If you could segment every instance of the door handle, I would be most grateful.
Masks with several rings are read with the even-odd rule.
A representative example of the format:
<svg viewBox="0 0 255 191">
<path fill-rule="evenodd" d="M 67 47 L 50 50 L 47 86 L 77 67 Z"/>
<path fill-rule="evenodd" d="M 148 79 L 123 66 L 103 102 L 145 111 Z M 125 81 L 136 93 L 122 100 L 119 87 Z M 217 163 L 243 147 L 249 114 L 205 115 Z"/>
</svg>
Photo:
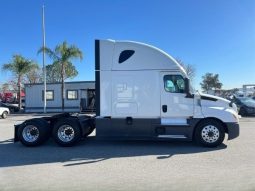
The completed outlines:
<svg viewBox="0 0 255 191">
<path fill-rule="evenodd" d="M 162 110 L 165 114 L 167 111 L 167 105 L 162 105 Z"/>
</svg>

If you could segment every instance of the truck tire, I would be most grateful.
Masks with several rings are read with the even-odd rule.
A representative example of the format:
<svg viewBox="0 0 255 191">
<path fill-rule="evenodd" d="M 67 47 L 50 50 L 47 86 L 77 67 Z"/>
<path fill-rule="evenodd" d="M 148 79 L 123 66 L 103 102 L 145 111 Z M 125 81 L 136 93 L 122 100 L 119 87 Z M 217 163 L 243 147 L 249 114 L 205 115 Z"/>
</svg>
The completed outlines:
<svg viewBox="0 0 255 191">
<path fill-rule="evenodd" d="M 206 120 L 204 120 L 200 123 L 198 125 L 195 130 L 195 132 L 194 137 L 196 142 L 200 145 L 207 147 L 216 147 L 221 144 L 224 140 L 225 136 L 225 131 L 223 126 L 222 123 L 216 120 L 210 119 Z"/>
<path fill-rule="evenodd" d="M 1 116 L 3 119 L 7 118 L 7 116 L 8 112 L 6 111 L 4 111 Z"/>
<path fill-rule="evenodd" d="M 48 123 L 43 119 L 33 119 L 31 120 L 30 120 L 21 125 L 18 130 L 18 138 L 24 146 L 37 146 L 43 143 L 49 138 L 50 134 L 50 127 Z"/>
<path fill-rule="evenodd" d="M 77 119 L 73 118 L 65 118 L 67 119 L 62 119 L 57 122 L 54 126 L 53 131 L 53 137 L 56 143 L 60 145 L 61 146 L 65 146 L 65 147 L 69 146 L 73 146 L 76 143 L 81 139 L 81 132 L 80 125 Z"/>
</svg>

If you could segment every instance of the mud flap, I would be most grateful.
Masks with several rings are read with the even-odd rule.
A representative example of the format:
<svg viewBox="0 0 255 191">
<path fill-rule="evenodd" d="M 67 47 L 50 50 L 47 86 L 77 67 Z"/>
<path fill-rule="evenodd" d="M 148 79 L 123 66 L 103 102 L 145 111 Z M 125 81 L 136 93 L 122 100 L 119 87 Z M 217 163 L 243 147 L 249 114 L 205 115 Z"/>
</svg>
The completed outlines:
<svg viewBox="0 0 255 191">
<path fill-rule="evenodd" d="M 19 141 L 18 134 L 18 130 L 21 125 L 14 125 L 14 142 L 18 142 Z"/>
</svg>

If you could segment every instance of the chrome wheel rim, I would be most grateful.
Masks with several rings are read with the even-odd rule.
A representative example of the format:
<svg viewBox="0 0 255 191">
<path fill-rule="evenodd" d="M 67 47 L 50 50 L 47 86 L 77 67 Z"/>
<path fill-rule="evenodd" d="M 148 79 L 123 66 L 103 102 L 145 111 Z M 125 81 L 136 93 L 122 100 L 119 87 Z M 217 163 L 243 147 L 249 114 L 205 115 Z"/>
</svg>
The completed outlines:
<svg viewBox="0 0 255 191">
<path fill-rule="evenodd" d="M 206 126 L 202 129 L 201 134 L 203 140 L 208 143 L 215 143 L 219 138 L 220 133 L 217 127 L 216 127 L 212 125 L 208 125 Z"/>
<path fill-rule="evenodd" d="M 25 141 L 30 142 L 34 142 L 38 139 L 39 135 L 39 131 L 37 127 L 33 125 L 28 125 L 27 127 L 26 125 L 22 132 L 22 135 Z"/>
<path fill-rule="evenodd" d="M 58 130 L 58 137 L 61 141 L 66 142 L 71 142 L 69 141 L 73 140 L 74 136 L 74 130 L 72 126 L 68 125 L 65 124 L 65 125 L 60 126 Z"/>
<path fill-rule="evenodd" d="M 6 118 L 7 115 L 5 111 L 3 114 L 3 118 Z"/>
</svg>

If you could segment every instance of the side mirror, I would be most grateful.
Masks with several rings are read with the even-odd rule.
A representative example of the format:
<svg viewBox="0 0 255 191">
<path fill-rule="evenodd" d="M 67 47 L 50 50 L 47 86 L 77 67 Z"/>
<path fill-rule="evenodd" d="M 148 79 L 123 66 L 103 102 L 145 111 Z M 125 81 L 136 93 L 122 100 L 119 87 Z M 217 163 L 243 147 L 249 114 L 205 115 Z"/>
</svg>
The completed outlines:
<svg viewBox="0 0 255 191">
<path fill-rule="evenodd" d="M 186 96 L 187 98 L 191 98 L 192 96 L 190 92 L 190 82 L 188 78 L 186 78 L 184 79 L 185 85 L 185 90 Z"/>
</svg>

